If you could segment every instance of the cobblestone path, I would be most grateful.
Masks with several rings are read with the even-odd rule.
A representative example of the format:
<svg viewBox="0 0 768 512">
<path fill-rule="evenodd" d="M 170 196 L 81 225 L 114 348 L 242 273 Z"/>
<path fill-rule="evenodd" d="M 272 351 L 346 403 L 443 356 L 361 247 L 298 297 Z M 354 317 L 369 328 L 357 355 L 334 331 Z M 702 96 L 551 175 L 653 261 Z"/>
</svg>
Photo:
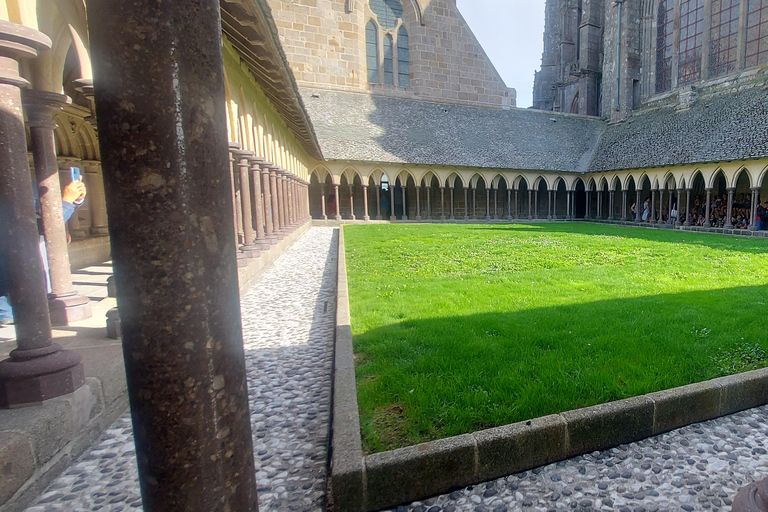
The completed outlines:
<svg viewBox="0 0 768 512">
<path fill-rule="evenodd" d="M 397 508 L 397 512 L 483 512 L 616 511 L 620 512 L 697 511 L 729 511 L 736 492 L 744 485 L 768 476 L 768 405 L 687 427 L 628 445 L 571 459 L 542 468 L 459 490 L 449 494 Z"/>
<path fill-rule="evenodd" d="M 335 323 L 336 235 L 334 228 L 314 227 L 281 256 L 241 300 L 255 458 L 259 491 L 260 510 L 320 511 L 325 509 L 325 501 L 333 336 Z M 66 511 L 71 512 L 141 510 L 130 416 L 126 414 L 115 422 L 90 452 L 84 455 L 51 484 L 26 512 Z"/>
</svg>

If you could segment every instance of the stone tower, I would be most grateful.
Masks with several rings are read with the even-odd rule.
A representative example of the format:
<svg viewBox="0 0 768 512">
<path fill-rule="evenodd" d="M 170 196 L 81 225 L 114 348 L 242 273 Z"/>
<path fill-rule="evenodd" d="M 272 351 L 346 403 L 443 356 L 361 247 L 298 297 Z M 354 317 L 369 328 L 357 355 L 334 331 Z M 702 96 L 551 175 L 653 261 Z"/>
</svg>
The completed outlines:
<svg viewBox="0 0 768 512">
<path fill-rule="evenodd" d="M 516 91 L 506 86 L 457 8 L 455 0 L 269 0 L 282 44 L 299 85 L 303 87 L 362 92 L 379 95 L 499 108 L 510 108 L 516 106 Z"/>
</svg>

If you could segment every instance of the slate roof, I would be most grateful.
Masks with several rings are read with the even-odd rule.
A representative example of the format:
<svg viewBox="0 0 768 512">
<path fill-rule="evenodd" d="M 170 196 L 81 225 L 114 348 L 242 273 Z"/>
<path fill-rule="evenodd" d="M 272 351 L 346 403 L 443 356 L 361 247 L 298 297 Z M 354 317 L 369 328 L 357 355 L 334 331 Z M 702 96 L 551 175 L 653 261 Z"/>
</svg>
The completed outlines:
<svg viewBox="0 0 768 512">
<path fill-rule="evenodd" d="M 601 119 L 522 109 L 504 110 L 443 104 L 354 93 L 309 89 L 300 90 L 326 160 L 342 160 L 567 172 L 603 171 L 667 166 L 768 157 L 768 92 L 765 88 L 755 87 L 747 90 L 698 99 L 687 111 L 666 107 L 637 111 L 627 121 L 610 125 Z"/>
<path fill-rule="evenodd" d="M 751 159 L 768 156 L 768 92 L 763 88 L 757 87 L 745 91 L 700 99 L 688 110 L 677 111 L 670 107 L 645 111 L 638 111 L 625 122 L 610 126 L 605 130 L 595 150 L 589 170 L 597 171 L 670 166 L 674 165 Z"/>
<path fill-rule="evenodd" d="M 592 152 L 605 125 L 604 121 L 581 116 L 566 116 L 524 109 L 503 110 L 443 104 L 354 93 L 302 88 L 302 95 L 326 159 L 472 167 L 579 172 L 586 171 Z"/>
</svg>

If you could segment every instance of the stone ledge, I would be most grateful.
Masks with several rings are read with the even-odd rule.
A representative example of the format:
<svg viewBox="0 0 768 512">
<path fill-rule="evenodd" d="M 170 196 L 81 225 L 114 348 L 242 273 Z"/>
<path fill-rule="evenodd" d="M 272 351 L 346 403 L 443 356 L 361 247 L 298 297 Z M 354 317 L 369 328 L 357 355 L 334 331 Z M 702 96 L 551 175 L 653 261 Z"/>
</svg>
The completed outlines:
<svg viewBox="0 0 768 512">
<path fill-rule="evenodd" d="M 768 368 L 761 369 L 548 416 L 390 451 L 363 456 L 355 376 L 343 234 L 340 226 L 338 250 L 337 317 L 333 379 L 330 485 L 329 495 L 334 510 L 347 512 L 372 511 L 388 508 L 557 462 L 576 455 L 611 448 L 692 424 L 768 404 Z"/>
</svg>

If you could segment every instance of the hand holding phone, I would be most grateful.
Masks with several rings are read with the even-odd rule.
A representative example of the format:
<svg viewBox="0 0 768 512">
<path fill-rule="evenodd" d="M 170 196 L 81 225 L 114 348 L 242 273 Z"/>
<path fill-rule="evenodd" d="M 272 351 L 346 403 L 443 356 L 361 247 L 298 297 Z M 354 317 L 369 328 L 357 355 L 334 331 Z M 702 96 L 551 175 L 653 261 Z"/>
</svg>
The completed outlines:
<svg viewBox="0 0 768 512">
<path fill-rule="evenodd" d="M 70 167 L 71 181 L 73 182 L 82 181 L 82 177 L 81 170 L 79 167 Z"/>
</svg>

